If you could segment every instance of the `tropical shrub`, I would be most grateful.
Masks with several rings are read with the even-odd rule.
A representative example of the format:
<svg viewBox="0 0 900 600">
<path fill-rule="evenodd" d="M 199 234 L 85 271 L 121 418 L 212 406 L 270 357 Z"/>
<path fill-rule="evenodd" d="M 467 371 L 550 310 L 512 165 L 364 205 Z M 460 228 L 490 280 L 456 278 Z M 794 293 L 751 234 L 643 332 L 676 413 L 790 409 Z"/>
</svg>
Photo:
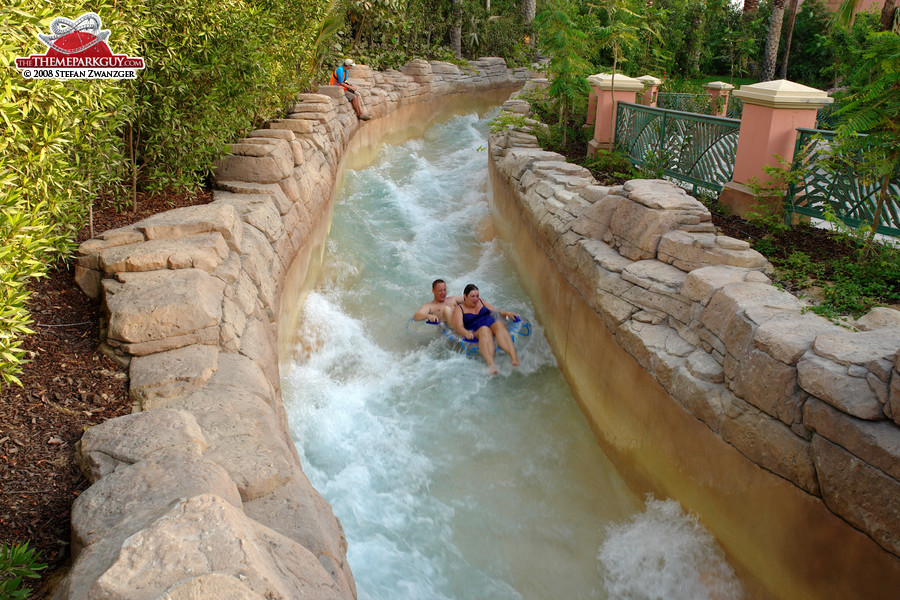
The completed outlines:
<svg viewBox="0 0 900 600">
<path fill-rule="evenodd" d="M 13 600 L 18 599 L 25 599 L 29 597 L 31 590 L 23 585 L 25 579 L 35 579 L 39 577 L 39 571 L 45 569 L 47 565 L 38 562 L 40 558 L 40 552 L 30 548 L 27 542 L 23 544 L 0 545 L 0 598 Z"/>
<path fill-rule="evenodd" d="M 202 184 L 214 159 L 227 149 L 228 144 L 260 120 L 277 114 L 313 75 L 306 67 L 320 22 L 328 7 L 328 0 L 161 0 L 150 6 L 142 0 L 97 0 L 89 8 L 101 16 L 104 28 L 110 30 L 109 46 L 116 53 L 145 58 L 146 67 L 135 80 L 27 80 L 12 66 L 15 57 L 46 52 L 35 34 L 48 32 L 50 23 L 57 15 L 74 19 L 87 11 L 81 2 L 65 0 L 50 7 L 36 0 L 8 0 L 0 9 L 5 34 L 0 42 L 0 54 L 5 65 L 0 86 L 0 277 L 0 377 L 5 384 L 18 383 L 15 374 L 24 355 L 20 339 L 28 330 L 26 282 L 71 256 L 76 234 L 84 223 L 93 199 L 99 192 L 123 194 L 123 185 L 153 190 L 168 187 L 189 189 Z"/>
</svg>

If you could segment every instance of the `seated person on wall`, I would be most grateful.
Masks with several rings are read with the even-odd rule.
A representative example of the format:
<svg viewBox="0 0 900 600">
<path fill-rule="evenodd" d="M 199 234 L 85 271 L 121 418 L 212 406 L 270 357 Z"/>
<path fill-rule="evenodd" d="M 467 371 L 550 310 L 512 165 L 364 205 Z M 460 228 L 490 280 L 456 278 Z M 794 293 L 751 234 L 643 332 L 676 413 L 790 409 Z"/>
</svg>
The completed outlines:
<svg viewBox="0 0 900 600">
<path fill-rule="evenodd" d="M 412 318 L 417 321 L 426 321 L 430 323 L 438 323 L 442 321 L 446 323 L 450 323 L 453 309 L 457 303 L 462 301 L 463 296 L 447 296 L 447 286 L 443 279 L 436 279 L 432 284 L 433 300 L 423 305 Z"/>
<path fill-rule="evenodd" d="M 491 374 L 499 372 L 494 363 L 495 339 L 497 345 L 511 356 L 513 366 L 519 366 L 519 361 L 511 336 L 504 323 L 496 317 L 517 317 L 516 313 L 500 311 L 480 298 L 479 289 L 473 284 L 468 284 L 464 290 L 463 301 L 457 304 L 453 312 L 452 319 L 452 326 L 460 336 L 469 340 L 477 339 L 479 346 L 479 351 L 488 365 Z"/>
<path fill-rule="evenodd" d="M 361 105 L 360 97 L 357 95 L 355 87 L 347 82 L 349 74 L 349 69 L 355 64 L 352 59 L 348 58 L 344 60 L 343 65 L 334 70 L 330 79 L 329 85 L 338 85 L 342 87 L 356 114 L 360 120 L 368 120 L 371 118 L 369 114 L 364 114 Z"/>
</svg>

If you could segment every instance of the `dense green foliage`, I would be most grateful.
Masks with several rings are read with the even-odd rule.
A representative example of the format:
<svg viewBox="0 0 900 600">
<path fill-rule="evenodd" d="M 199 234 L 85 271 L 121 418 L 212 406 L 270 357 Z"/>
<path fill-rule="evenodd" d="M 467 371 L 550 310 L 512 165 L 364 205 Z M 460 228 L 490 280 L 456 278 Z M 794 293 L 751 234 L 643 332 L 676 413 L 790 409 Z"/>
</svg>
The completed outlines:
<svg viewBox="0 0 900 600">
<path fill-rule="evenodd" d="M 515 0 L 461 0 L 454 6 L 450 0 L 335 0 L 334 12 L 341 16 L 341 25 L 330 37 L 323 68 L 328 72 L 344 56 L 352 55 L 359 62 L 378 69 L 396 68 L 415 58 L 456 61 L 450 49 L 450 25 L 459 24 L 463 57 L 470 59 L 482 56 L 501 56 L 513 64 L 528 65 L 533 57 L 533 48 L 525 43 L 525 37 L 532 32 L 531 26 L 522 21 L 520 10 Z"/>
<path fill-rule="evenodd" d="M 16 544 L 9 546 L 5 544 L 0 545 L 0 599 L 24 599 L 30 596 L 31 589 L 24 587 L 24 579 L 35 579 L 39 577 L 38 572 L 46 568 L 46 564 L 39 563 L 40 553 L 28 547 L 28 543 Z"/>
<path fill-rule="evenodd" d="M 147 66 L 135 80 L 26 80 L 12 65 L 15 57 L 46 52 L 35 34 L 47 32 L 54 16 L 77 17 L 86 11 L 80 2 L 61 2 L 51 8 L 36 0 L 10 0 L 0 10 L 6 33 L 0 43 L 5 68 L 0 91 L 0 211 L 0 376 L 4 383 L 15 383 L 16 366 L 23 357 L 19 339 L 28 329 L 26 282 L 72 254 L 74 236 L 86 220 L 89 205 L 99 192 L 117 194 L 123 205 L 131 195 L 127 191 L 132 184 L 151 190 L 167 187 L 194 188 L 205 178 L 214 159 L 227 149 L 229 143 L 261 119 L 275 115 L 313 76 L 305 68 L 319 22 L 328 6 L 327 0 L 159 0 L 151 9 L 142 0 L 98 0 L 89 8 L 102 16 L 103 27 L 112 31 L 108 43 L 115 53 L 144 57 Z"/>
</svg>

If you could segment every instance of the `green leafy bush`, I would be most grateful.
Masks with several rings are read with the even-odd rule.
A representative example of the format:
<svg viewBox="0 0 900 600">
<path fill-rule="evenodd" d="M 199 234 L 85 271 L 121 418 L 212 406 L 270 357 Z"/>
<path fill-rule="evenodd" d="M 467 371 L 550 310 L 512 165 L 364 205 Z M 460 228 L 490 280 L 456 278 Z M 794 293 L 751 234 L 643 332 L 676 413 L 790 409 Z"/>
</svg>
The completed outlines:
<svg viewBox="0 0 900 600">
<path fill-rule="evenodd" d="M 159 0 L 151 5 L 141 0 L 97 0 L 88 8 L 99 14 L 110 33 L 109 44 L 114 53 L 143 57 L 147 66 L 135 80 L 27 80 L 12 66 L 15 57 L 46 52 L 35 34 L 48 32 L 51 20 L 58 16 L 76 18 L 88 10 L 77 0 L 64 0 L 49 7 L 38 0 L 8 0 L 0 9 L 5 34 L 0 41 L 0 54 L 6 67 L 0 76 L 0 283 L 0 381 L 13 385 L 23 356 L 20 339 L 28 330 L 26 283 L 72 255 L 76 234 L 85 222 L 91 202 L 100 193 L 116 198 L 128 197 L 122 186 L 140 186 L 148 190 L 197 187 L 208 175 L 211 164 L 242 133 L 264 119 L 276 115 L 312 78 L 309 59 L 328 0 Z"/>
<path fill-rule="evenodd" d="M 23 544 L 14 544 L 9 546 L 5 544 L 0 545 L 0 598 L 7 599 L 24 599 L 29 597 L 31 589 L 22 586 L 25 579 L 35 579 L 40 577 L 38 572 L 46 568 L 46 564 L 39 563 L 40 553 L 34 549 L 29 548 L 27 542 Z"/>
</svg>

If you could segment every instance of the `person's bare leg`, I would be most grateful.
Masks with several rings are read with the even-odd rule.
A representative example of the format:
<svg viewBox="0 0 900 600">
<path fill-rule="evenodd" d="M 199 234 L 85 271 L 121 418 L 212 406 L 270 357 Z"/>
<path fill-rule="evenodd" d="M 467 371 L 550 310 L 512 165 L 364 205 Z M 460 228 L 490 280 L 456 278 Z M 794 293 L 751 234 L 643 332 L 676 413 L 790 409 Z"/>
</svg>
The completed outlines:
<svg viewBox="0 0 900 600">
<path fill-rule="evenodd" d="M 514 344 L 505 324 L 500 321 L 496 321 L 491 325 L 491 329 L 496 339 L 497 345 L 509 354 L 511 358 L 513 366 L 519 366 L 519 362 Z"/>
<path fill-rule="evenodd" d="M 489 371 L 492 375 L 498 372 L 498 370 L 494 363 L 494 338 L 491 331 L 488 327 L 482 326 L 474 333 L 479 344 L 479 351 L 488 365 Z"/>
<path fill-rule="evenodd" d="M 361 104 L 360 96 L 355 95 L 351 103 L 358 117 L 364 120 L 368 120 L 370 117 L 364 114 Z"/>
</svg>

